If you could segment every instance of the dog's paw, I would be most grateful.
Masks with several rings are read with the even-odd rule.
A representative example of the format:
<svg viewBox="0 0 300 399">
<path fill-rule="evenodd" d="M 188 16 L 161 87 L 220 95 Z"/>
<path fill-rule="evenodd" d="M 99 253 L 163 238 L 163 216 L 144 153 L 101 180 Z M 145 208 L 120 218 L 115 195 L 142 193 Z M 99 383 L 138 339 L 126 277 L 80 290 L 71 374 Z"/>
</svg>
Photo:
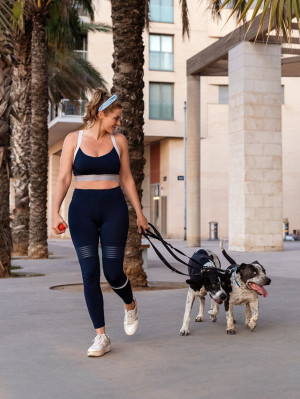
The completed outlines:
<svg viewBox="0 0 300 399">
<path fill-rule="evenodd" d="M 217 316 L 218 312 L 216 312 L 212 309 L 211 308 L 208 312 L 209 316 L 210 314 L 210 319 L 212 322 L 216 322 L 217 320 Z"/>
<path fill-rule="evenodd" d="M 226 333 L 230 335 L 235 335 L 236 333 L 234 329 L 229 329 L 225 331 L 227 332 Z"/>
<path fill-rule="evenodd" d="M 212 309 L 211 309 L 210 310 L 209 309 L 207 313 L 209 314 L 207 315 L 215 315 L 216 312 Z"/>
<path fill-rule="evenodd" d="M 180 331 L 180 335 L 182 336 L 186 336 L 190 335 L 189 329 L 187 328 L 182 328 Z"/>
<path fill-rule="evenodd" d="M 198 315 L 195 319 L 195 322 L 202 322 L 203 321 L 203 317 L 199 316 Z"/>
<path fill-rule="evenodd" d="M 248 325 L 247 323 L 247 328 L 251 330 L 249 331 L 252 331 L 253 332 L 256 327 L 256 324 L 253 324 L 249 323 Z"/>
</svg>

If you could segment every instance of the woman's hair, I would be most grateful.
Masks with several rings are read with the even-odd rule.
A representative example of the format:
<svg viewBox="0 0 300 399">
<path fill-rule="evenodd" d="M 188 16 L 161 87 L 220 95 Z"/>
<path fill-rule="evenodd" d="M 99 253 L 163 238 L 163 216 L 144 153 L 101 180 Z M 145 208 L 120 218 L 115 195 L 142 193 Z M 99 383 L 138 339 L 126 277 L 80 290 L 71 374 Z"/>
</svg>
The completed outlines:
<svg viewBox="0 0 300 399">
<path fill-rule="evenodd" d="M 85 127 L 92 127 L 96 121 L 98 117 L 98 110 L 101 105 L 111 97 L 108 93 L 101 89 L 97 89 L 94 93 L 92 98 L 90 102 L 87 104 L 86 109 L 86 113 L 83 119 Z M 117 100 L 116 100 L 106 108 L 103 111 L 105 115 L 106 115 L 111 112 L 115 109 L 120 109 L 122 108 L 121 103 Z"/>
</svg>

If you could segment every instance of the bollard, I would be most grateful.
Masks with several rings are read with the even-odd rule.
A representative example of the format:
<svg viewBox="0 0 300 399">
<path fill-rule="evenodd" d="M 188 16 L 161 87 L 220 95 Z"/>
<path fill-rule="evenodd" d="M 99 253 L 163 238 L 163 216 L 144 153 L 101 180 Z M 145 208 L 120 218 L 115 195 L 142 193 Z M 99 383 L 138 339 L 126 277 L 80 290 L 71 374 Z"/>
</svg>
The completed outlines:
<svg viewBox="0 0 300 399">
<path fill-rule="evenodd" d="M 209 223 L 209 240 L 218 240 L 218 222 L 212 221 L 210 222 Z"/>
<path fill-rule="evenodd" d="M 289 223 L 288 218 L 284 218 L 286 219 L 283 219 L 283 239 L 285 240 L 286 237 L 289 233 Z"/>
</svg>

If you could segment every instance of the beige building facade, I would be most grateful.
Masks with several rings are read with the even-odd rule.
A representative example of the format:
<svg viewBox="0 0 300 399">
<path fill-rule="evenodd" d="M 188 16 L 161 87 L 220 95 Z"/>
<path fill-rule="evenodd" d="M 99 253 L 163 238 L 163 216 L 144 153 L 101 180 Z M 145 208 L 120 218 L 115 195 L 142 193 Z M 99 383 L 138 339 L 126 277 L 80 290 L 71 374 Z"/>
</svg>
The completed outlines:
<svg viewBox="0 0 300 399">
<path fill-rule="evenodd" d="M 193 103 L 187 104 L 187 112 L 198 113 L 198 118 L 201 146 L 197 149 L 192 142 L 187 142 L 186 161 L 187 168 L 200 183 L 200 192 L 197 197 L 192 195 L 191 188 L 187 194 L 187 214 L 200 222 L 200 237 L 194 231 L 195 243 L 200 238 L 209 238 L 209 222 L 218 222 L 218 236 L 228 238 L 230 233 L 229 222 L 230 209 L 229 202 L 229 174 L 230 162 L 229 129 L 230 123 L 229 106 L 228 77 L 220 76 L 201 76 L 196 82 L 187 80 L 186 71 L 186 61 L 194 55 L 214 42 L 235 28 L 234 21 L 224 27 L 226 14 L 221 21 L 213 20 L 205 5 L 196 0 L 188 2 L 190 9 L 190 38 L 182 40 L 181 14 L 179 2 L 175 0 L 156 0 L 151 2 L 152 17 L 157 21 L 151 22 L 149 30 L 144 32 L 145 54 L 145 87 L 144 91 L 145 109 L 145 177 L 143 187 L 143 205 L 146 216 L 167 238 L 185 238 L 185 160 L 184 145 L 185 123 L 185 106 L 188 84 L 202 98 L 198 110 Z M 300 230 L 300 177 L 299 156 L 300 152 L 298 98 L 300 90 L 300 78 L 282 78 L 279 96 L 282 103 L 271 118 L 276 126 L 276 117 L 278 109 L 282 109 L 282 198 L 283 208 L 282 217 L 288 217 L 290 224 L 290 230 Z M 70 112 L 65 101 L 58 114 L 53 114 L 49 120 L 49 199 L 48 204 L 49 236 L 52 236 L 51 227 L 51 206 L 55 183 L 59 167 L 59 158 L 64 137 L 71 131 L 78 130 L 82 122 L 80 112 L 70 105 Z M 87 39 L 87 57 L 106 79 L 108 88 L 111 87 L 113 72 L 111 67 L 113 47 L 111 34 L 97 33 L 89 33 Z M 110 2 L 106 0 L 96 1 L 96 21 L 111 23 Z M 72 186 L 62 206 L 62 216 L 66 218 L 72 192 Z M 193 166 L 192 157 L 199 158 L 200 167 L 197 171 Z"/>
</svg>

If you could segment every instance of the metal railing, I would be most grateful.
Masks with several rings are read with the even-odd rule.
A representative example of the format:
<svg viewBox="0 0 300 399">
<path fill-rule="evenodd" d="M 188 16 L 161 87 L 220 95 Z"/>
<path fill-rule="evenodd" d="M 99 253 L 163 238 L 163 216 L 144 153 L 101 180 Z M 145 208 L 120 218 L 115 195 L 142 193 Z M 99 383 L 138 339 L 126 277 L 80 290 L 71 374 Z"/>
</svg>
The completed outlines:
<svg viewBox="0 0 300 399">
<path fill-rule="evenodd" d="M 54 107 L 51 104 L 49 107 L 49 113 L 48 120 L 49 122 L 57 117 L 68 117 L 73 116 L 80 117 L 84 115 L 86 102 L 85 100 L 80 100 L 79 99 L 77 103 L 73 103 L 68 99 L 62 99 L 58 105 Z"/>
<path fill-rule="evenodd" d="M 75 52 L 78 56 L 79 57 L 85 60 L 87 60 L 87 50 L 74 50 Z"/>
</svg>

